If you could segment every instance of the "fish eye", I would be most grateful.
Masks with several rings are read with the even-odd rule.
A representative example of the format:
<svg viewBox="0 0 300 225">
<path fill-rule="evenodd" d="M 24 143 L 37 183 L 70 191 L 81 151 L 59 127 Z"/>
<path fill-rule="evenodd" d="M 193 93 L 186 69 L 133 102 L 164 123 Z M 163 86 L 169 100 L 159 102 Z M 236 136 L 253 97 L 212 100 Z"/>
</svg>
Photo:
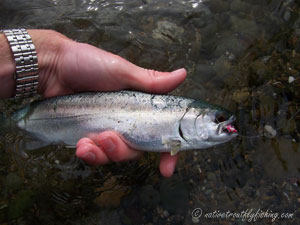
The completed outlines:
<svg viewBox="0 0 300 225">
<path fill-rule="evenodd" d="M 217 124 L 218 124 L 227 120 L 228 118 L 225 114 L 221 113 L 217 113 L 215 116 L 215 118 L 214 122 Z"/>
</svg>

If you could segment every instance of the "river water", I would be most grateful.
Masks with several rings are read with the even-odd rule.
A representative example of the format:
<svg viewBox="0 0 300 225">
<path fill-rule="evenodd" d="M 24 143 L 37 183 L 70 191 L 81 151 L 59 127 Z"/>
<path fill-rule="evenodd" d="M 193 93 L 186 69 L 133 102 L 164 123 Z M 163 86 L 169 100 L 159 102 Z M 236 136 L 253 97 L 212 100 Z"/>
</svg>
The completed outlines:
<svg viewBox="0 0 300 225">
<path fill-rule="evenodd" d="M 242 135 L 231 142 L 211 149 L 181 153 L 175 174 L 169 180 L 161 177 L 158 170 L 158 154 L 148 153 L 139 161 L 114 164 L 98 167 L 91 167 L 74 157 L 74 149 L 53 146 L 29 153 L 28 160 L 20 157 L 7 146 L 11 133 L 1 137 L 0 150 L 0 224 L 194 224 L 300 224 L 300 148 L 299 144 L 300 120 L 299 108 L 300 104 L 299 80 L 300 58 L 300 4 L 293 0 L 198 0 L 178 1 L 139 0 L 121 1 L 85 0 L 48 0 L 40 1 L 0 0 L 0 29 L 19 27 L 53 29 L 75 40 L 91 44 L 119 55 L 142 67 L 166 71 L 184 67 L 188 70 L 188 78 L 172 94 L 204 100 L 224 107 L 232 111 L 237 117 L 238 128 Z M 21 106 L 17 102 L 1 100 L 0 111 L 12 111 Z"/>
</svg>

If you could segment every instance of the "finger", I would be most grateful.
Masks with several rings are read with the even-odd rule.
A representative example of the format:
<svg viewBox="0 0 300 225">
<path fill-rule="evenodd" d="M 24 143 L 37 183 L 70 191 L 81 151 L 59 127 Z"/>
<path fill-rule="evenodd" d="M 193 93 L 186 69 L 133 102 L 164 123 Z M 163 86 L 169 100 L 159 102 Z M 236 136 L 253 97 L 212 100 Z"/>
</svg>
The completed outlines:
<svg viewBox="0 0 300 225">
<path fill-rule="evenodd" d="M 108 158 L 112 161 L 117 162 L 125 161 L 139 158 L 142 154 L 142 152 L 141 151 L 137 151 L 132 149 L 127 146 L 120 137 L 119 135 L 114 132 L 110 131 L 106 131 L 98 135 L 96 142 L 106 154 Z"/>
<path fill-rule="evenodd" d="M 86 138 L 82 138 L 82 139 L 78 141 L 77 145 L 76 156 L 81 159 L 87 162 L 88 164 L 93 165 L 103 165 L 109 163 L 110 161 L 108 157 L 106 155 L 102 150 L 102 149 L 95 144 L 92 139 Z"/>
<path fill-rule="evenodd" d="M 170 153 L 162 153 L 161 155 L 159 168 L 161 173 L 164 177 L 171 177 L 173 175 L 178 158 L 179 155 L 177 154 L 173 156 L 170 155 Z"/>
</svg>

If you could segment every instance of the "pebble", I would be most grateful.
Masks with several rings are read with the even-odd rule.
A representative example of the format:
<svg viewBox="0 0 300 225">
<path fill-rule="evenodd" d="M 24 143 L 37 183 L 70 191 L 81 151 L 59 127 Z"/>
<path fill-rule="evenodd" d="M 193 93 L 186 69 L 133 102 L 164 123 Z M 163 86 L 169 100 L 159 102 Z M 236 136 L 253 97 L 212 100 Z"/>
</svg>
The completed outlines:
<svg viewBox="0 0 300 225">
<path fill-rule="evenodd" d="M 271 126 L 269 125 L 265 125 L 264 129 L 265 129 L 266 132 L 270 135 L 272 136 L 270 137 L 275 137 L 277 133 L 275 129 Z"/>
<path fill-rule="evenodd" d="M 292 76 L 289 76 L 288 81 L 290 83 L 294 82 L 295 80 L 296 79 Z"/>
<path fill-rule="evenodd" d="M 207 175 L 207 179 L 211 181 L 216 181 L 216 175 L 214 173 L 210 172 L 208 172 Z"/>
<path fill-rule="evenodd" d="M 286 10 L 283 17 L 285 21 L 289 21 L 289 20 L 291 17 L 291 12 L 288 10 Z"/>
<path fill-rule="evenodd" d="M 169 215 L 170 215 L 168 211 L 164 210 L 163 213 L 164 218 L 165 217 L 169 217 Z"/>
</svg>

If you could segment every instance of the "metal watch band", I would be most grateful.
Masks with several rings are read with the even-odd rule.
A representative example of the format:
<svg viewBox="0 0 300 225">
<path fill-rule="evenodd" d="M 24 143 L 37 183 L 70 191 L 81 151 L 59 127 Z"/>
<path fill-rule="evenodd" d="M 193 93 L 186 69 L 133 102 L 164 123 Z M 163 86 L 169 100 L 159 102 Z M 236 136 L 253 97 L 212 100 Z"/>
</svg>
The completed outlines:
<svg viewBox="0 0 300 225">
<path fill-rule="evenodd" d="M 27 29 L 10 29 L 8 30 L 2 30 L 6 37 L 10 45 L 14 58 L 16 66 L 16 70 L 14 74 L 14 78 L 16 81 L 16 91 L 15 98 L 23 98 L 32 96 L 37 93 L 38 81 L 39 76 L 38 73 L 38 62 L 35 47 L 30 36 L 26 30 Z"/>
</svg>

